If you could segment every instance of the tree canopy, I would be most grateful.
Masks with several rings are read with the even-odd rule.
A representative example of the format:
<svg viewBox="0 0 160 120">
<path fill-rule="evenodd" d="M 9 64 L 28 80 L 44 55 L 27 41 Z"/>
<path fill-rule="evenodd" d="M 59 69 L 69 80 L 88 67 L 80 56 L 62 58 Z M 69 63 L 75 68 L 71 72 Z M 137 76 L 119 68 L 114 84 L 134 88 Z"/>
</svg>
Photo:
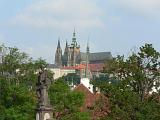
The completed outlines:
<svg viewBox="0 0 160 120">
<path fill-rule="evenodd" d="M 94 81 L 94 84 L 99 87 L 104 94 L 108 97 L 110 101 L 110 105 L 111 113 L 106 118 L 106 119 L 113 120 L 122 120 L 120 119 L 127 120 L 156 120 L 160 119 L 160 114 L 159 116 L 160 110 L 159 98 L 160 78 L 159 80 L 160 74 L 159 68 L 160 66 L 160 53 L 155 50 L 152 45 L 153 44 L 146 44 L 140 48 L 138 53 L 133 53 L 127 58 L 124 57 L 119 55 L 111 60 L 107 62 L 106 66 L 104 70 L 105 73 L 109 74 L 109 80 L 104 81 L 100 82 Z M 113 80 L 120 81 L 115 84 L 111 82 L 109 82 Z M 153 87 L 157 91 L 155 92 L 153 91 Z"/>
<path fill-rule="evenodd" d="M 0 114 L 0 119 L 3 120 L 30 120 L 35 119 L 35 110 L 37 101 L 36 98 L 35 90 L 35 86 L 37 79 L 37 75 L 36 73 L 39 68 L 43 66 L 45 66 L 48 64 L 43 60 L 41 59 L 33 61 L 26 53 L 22 52 L 20 52 L 18 48 L 14 47 L 15 48 L 9 47 L 7 47 L 3 45 L 1 46 L 0 47 L 1 53 L 4 52 L 1 55 L 0 70 L 0 109 L 1 107 Z"/>
<path fill-rule="evenodd" d="M 56 119 L 60 119 L 69 120 L 67 119 L 74 120 L 89 120 L 89 114 L 87 113 L 80 112 L 80 108 L 82 105 L 84 101 L 84 94 L 80 92 L 75 91 L 71 91 L 71 90 L 66 81 L 62 78 L 60 78 L 51 85 L 49 91 L 50 98 L 52 106 L 54 106 L 54 115 Z"/>
</svg>

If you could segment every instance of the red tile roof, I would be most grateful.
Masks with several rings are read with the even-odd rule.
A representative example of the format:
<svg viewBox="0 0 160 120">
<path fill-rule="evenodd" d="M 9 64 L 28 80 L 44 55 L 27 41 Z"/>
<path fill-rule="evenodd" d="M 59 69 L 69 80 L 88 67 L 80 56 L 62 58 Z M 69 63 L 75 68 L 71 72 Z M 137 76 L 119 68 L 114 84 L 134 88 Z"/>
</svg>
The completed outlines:
<svg viewBox="0 0 160 120">
<path fill-rule="evenodd" d="M 88 88 L 87 88 L 82 84 L 80 84 L 73 90 L 83 92 L 85 96 L 84 104 L 83 105 L 83 106 L 79 109 L 83 112 L 87 111 L 91 109 L 92 118 L 96 120 L 97 119 L 107 116 L 110 112 L 108 98 L 103 95 L 104 94 L 98 93 L 94 94 L 89 91 Z M 100 102 L 101 104 L 98 103 Z M 100 105 L 102 106 L 99 106 Z"/>
<path fill-rule="evenodd" d="M 102 71 L 105 66 L 105 64 L 101 63 L 97 64 L 89 64 L 89 67 L 92 72 Z"/>
<path fill-rule="evenodd" d="M 88 107 L 89 108 L 93 106 L 95 101 L 95 97 L 94 94 L 89 91 L 88 88 L 87 88 L 82 84 L 80 84 L 73 90 L 83 92 L 85 97 L 84 99 L 84 103 L 82 107 L 80 109 L 81 111 L 85 111 Z"/>
<path fill-rule="evenodd" d="M 98 64 L 90 64 L 88 65 L 88 69 L 92 70 L 90 71 L 93 72 L 102 71 L 105 65 L 106 64 L 100 63 L 96 63 Z M 63 67 L 62 69 L 73 69 L 78 70 L 85 69 L 86 68 L 86 64 L 80 64 L 76 66 Z"/>
</svg>

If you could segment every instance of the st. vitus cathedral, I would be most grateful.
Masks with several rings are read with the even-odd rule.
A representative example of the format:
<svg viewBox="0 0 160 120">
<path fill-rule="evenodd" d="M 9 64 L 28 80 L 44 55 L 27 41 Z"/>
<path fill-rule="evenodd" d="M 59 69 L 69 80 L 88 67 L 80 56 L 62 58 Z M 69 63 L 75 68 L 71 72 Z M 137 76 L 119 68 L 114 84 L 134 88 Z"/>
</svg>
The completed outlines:
<svg viewBox="0 0 160 120">
<path fill-rule="evenodd" d="M 80 45 L 78 45 L 76 38 L 76 34 L 74 29 L 72 40 L 72 42 L 69 46 L 66 40 L 66 44 L 63 55 L 62 52 L 62 48 L 61 50 L 60 40 L 58 40 L 58 43 L 55 55 L 55 64 L 57 67 L 68 66 L 75 66 L 79 64 L 85 64 L 86 62 L 86 55 L 87 57 L 88 56 L 88 61 L 90 64 L 105 63 L 105 62 L 107 59 L 111 59 L 112 57 L 111 53 L 109 52 L 103 52 L 93 53 L 89 53 L 89 46 L 87 46 L 88 48 L 88 55 L 87 55 L 86 54 L 85 52 L 81 52 L 80 49 Z"/>
</svg>

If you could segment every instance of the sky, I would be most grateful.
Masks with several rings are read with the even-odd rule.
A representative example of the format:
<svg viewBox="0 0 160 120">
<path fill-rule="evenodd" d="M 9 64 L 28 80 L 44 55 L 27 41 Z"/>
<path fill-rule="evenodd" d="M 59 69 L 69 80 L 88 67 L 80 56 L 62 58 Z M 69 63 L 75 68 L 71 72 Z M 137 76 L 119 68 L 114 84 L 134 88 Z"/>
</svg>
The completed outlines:
<svg viewBox="0 0 160 120">
<path fill-rule="evenodd" d="M 59 37 L 61 42 L 61 47 L 64 48 L 66 40 L 71 43 L 74 28 L 75 28 L 77 40 L 81 47 L 81 51 L 84 52 L 86 48 L 87 42 L 89 40 L 90 52 L 106 52 L 110 51 L 114 57 L 119 54 L 121 55 L 123 54 L 127 56 L 133 51 L 137 51 L 138 48 L 146 43 L 152 44 L 156 50 L 160 51 L 160 0 L 0 0 L 0 44 L 4 43 L 7 46 L 18 47 L 21 51 L 25 52 L 30 56 L 36 59 L 41 57 L 50 63 L 54 63 L 54 56 L 57 45 L 58 39 Z"/>
</svg>

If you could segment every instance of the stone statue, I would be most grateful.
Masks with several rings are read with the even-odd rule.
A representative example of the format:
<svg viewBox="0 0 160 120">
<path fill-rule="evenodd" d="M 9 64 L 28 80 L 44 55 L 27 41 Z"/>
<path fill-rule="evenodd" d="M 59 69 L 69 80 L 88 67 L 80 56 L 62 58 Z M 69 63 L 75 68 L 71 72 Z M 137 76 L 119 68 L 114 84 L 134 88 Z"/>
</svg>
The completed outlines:
<svg viewBox="0 0 160 120">
<path fill-rule="evenodd" d="M 51 80 L 48 79 L 47 70 L 41 70 L 39 73 L 37 87 L 37 94 L 39 102 L 39 106 L 48 106 L 49 104 L 48 93 L 48 89 L 49 81 Z"/>
<path fill-rule="evenodd" d="M 49 99 L 48 96 L 48 91 L 50 80 L 48 77 L 48 73 L 47 70 L 41 69 L 38 76 L 38 81 L 36 85 L 37 89 L 36 89 L 38 100 L 38 106 L 37 111 L 36 120 L 42 120 L 52 119 L 52 114 L 53 114 L 52 112 L 53 110 L 51 106 L 50 105 Z M 45 119 L 46 117 L 47 116 L 48 116 L 47 119 Z"/>
</svg>

